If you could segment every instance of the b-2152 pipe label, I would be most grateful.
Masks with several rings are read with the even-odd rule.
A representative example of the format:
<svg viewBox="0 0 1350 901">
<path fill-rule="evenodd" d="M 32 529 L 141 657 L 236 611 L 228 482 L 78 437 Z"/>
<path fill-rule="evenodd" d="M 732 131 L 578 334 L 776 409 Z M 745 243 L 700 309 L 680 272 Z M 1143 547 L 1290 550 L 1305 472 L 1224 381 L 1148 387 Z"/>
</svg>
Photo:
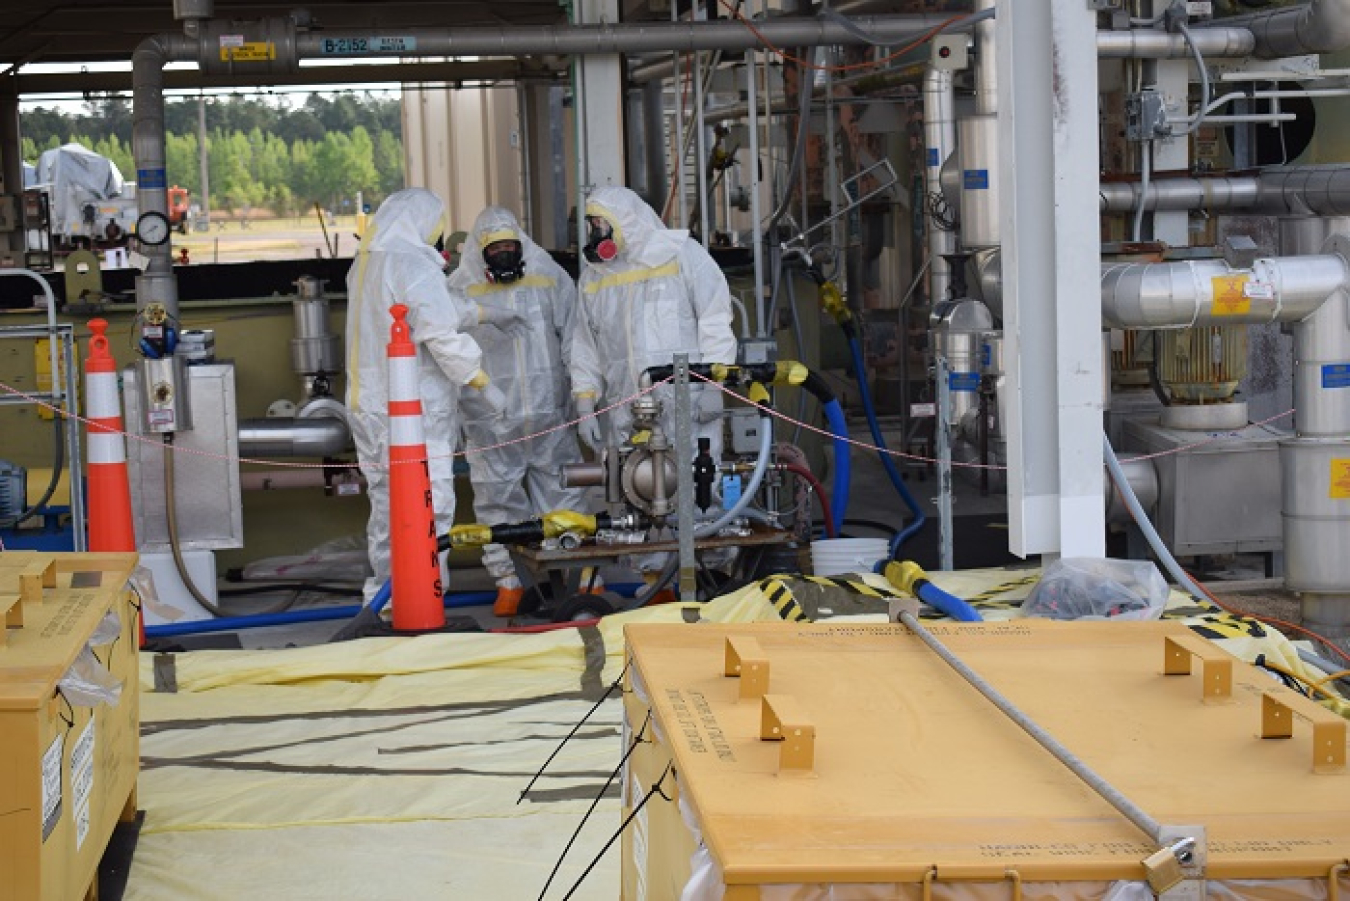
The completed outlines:
<svg viewBox="0 0 1350 901">
<path fill-rule="evenodd" d="M 382 37 L 328 38 L 321 40 L 320 53 L 325 56 L 356 56 L 389 54 L 394 55 L 410 53 L 416 50 L 417 39 L 412 36 L 388 36 Z"/>
</svg>

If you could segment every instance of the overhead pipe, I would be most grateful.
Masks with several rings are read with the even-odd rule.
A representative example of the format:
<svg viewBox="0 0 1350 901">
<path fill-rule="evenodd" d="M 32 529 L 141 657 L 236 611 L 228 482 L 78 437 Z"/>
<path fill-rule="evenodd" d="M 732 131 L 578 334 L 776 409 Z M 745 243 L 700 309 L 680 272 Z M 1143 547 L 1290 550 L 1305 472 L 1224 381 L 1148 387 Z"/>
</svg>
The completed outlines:
<svg viewBox="0 0 1350 901">
<path fill-rule="evenodd" d="M 727 20 L 624 23 L 525 27 L 507 26 L 448 29 L 399 29 L 398 36 L 407 39 L 407 50 L 397 51 L 370 40 L 370 30 L 331 30 L 297 35 L 296 44 L 300 58 L 322 57 L 325 41 L 357 38 L 370 44 L 369 52 L 352 54 L 343 58 L 406 56 L 420 57 L 435 56 L 517 57 L 531 55 L 573 55 L 716 50 L 742 52 L 769 43 L 778 46 L 858 45 L 872 42 L 899 43 L 933 30 L 949 20 L 950 16 L 922 14 L 866 16 L 850 20 L 862 34 L 827 19 L 790 17 L 755 21 L 753 31 L 741 22 Z"/>
<path fill-rule="evenodd" d="M 1193 54 L 1183 35 L 1148 29 L 1133 29 L 1117 31 L 1099 31 L 1097 35 L 1098 56 L 1102 58 L 1161 59 L 1190 58 Z M 1249 28 L 1228 26 L 1230 20 L 1224 19 L 1224 26 L 1192 30 L 1192 38 L 1200 55 L 1209 58 L 1244 58 L 1253 54 L 1257 41 Z"/>
<path fill-rule="evenodd" d="M 1306 4 L 1222 19 L 1222 28 L 1247 28 L 1253 34 L 1255 45 L 1251 54 L 1262 59 L 1274 59 L 1309 54 L 1334 53 L 1350 47 L 1350 0 L 1312 0 Z M 1194 33 L 1198 37 L 1210 28 L 1197 28 Z"/>
<path fill-rule="evenodd" d="M 1142 201 L 1147 210 L 1196 210 L 1227 211 L 1236 210 L 1285 216 L 1350 216 L 1350 167 L 1343 164 L 1270 168 L 1252 176 L 1181 177 L 1152 181 Z M 1102 210 L 1106 212 L 1127 212 L 1137 208 L 1141 201 L 1141 188 L 1139 182 L 1112 182 L 1099 185 Z"/>
</svg>

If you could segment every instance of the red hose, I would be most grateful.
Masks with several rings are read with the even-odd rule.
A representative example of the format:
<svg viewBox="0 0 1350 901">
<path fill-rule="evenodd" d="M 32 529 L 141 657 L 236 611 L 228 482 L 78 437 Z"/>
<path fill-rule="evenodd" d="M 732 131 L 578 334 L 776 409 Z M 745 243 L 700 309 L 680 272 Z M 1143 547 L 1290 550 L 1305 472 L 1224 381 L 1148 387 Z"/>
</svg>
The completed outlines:
<svg viewBox="0 0 1350 901">
<path fill-rule="evenodd" d="M 828 538 L 837 538 L 837 526 L 833 519 L 833 515 L 828 496 L 822 484 L 809 469 L 792 463 L 782 463 L 781 468 L 806 481 L 818 498 L 823 511 L 825 533 Z"/>
<path fill-rule="evenodd" d="M 600 622 L 600 618 L 584 619 L 558 623 L 551 623 L 523 626 L 504 627 L 487 630 L 491 633 L 526 634 L 541 633 L 571 628 L 577 628 L 594 625 Z"/>
</svg>

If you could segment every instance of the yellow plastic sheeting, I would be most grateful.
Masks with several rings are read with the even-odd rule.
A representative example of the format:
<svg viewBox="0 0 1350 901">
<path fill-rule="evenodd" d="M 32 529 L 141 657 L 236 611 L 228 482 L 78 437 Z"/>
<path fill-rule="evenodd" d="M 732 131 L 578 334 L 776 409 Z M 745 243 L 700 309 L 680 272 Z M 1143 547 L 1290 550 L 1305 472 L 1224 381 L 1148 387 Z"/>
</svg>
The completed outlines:
<svg viewBox="0 0 1350 901">
<path fill-rule="evenodd" d="M 469 634 L 369 640 L 281 651 L 209 651 L 175 655 L 142 655 L 143 727 L 140 805 L 147 814 L 130 877 L 128 898 L 535 898 L 572 832 L 624 754 L 618 694 L 602 705 L 558 754 L 522 804 L 516 801 L 531 777 L 621 671 L 623 622 L 680 622 L 697 615 L 729 621 L 775 620 L 773 608 L 752 588 L 685 612 L 683 605 L 665 605 L 608 618 L 596 628 L 523 635 Z M 561 898 L 619 824 L 618 781 L 596 808 L 548 895 Z M 612 850 L 573 897 L 613 899 L 618 893 L 618 854 Z M 157 681 L 177 691 L 152 691 Z"/>
<path fill-rule="evenodd" d="M 428 821 L 371 826 L 315 826 L 243 831 L 186 832 L 144 835 L 137 847 L 126 901 L 282 901 L 334 901 L 340 899 L 404 901 L 478 899 L 535 899 L 580 816 L 571 813 L 502 821 L 485 818 L 469 822 Z M 563 898 L 618 824 L 617 801 L 601 805 L 549 889 L 549 899 Z M 617 897 L 619 855 L 608 853 L 573 896 L 576 901 L 613 901 Z"/>
</svg>

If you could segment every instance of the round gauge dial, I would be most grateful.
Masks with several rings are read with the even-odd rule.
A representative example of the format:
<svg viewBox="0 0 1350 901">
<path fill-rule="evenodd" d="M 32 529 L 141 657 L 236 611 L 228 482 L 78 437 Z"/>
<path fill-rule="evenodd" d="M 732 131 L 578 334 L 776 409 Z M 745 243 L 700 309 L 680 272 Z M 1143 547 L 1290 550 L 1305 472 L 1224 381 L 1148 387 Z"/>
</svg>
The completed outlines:
<svg viewBox="0 0 1350 901">
<path fill-rule="evenodd" d="M 169 220 L 164 214 L 156 211 L 148 211 L 138 218 L 136 226 L 136 236 L 142 243 L 153 246 L 161 245 L 169 239 L 171 231 Z"/>
</svg>

